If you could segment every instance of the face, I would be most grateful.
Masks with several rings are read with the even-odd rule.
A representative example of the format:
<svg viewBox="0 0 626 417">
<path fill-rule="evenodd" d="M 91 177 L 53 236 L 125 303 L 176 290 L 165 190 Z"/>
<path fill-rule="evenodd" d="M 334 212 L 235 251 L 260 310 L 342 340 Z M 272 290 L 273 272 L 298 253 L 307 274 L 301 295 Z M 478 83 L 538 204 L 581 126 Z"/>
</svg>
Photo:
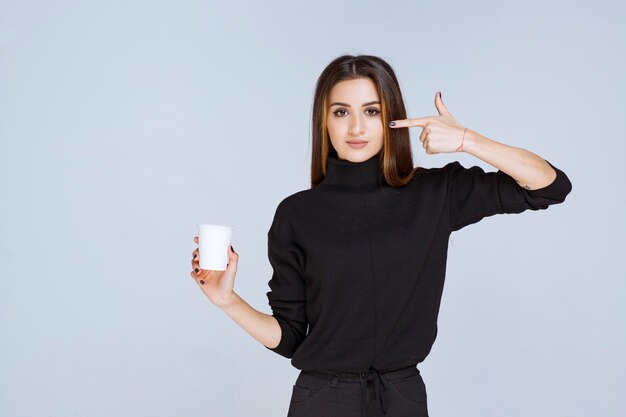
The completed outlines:
<svg viewBox="0 0 626 417">
<path fill-rule="evenodd" d="M 376 155 L 383 148 L 383 129 L 380 100 L 374 84 L 368 77 L 342 81 L 334 85 L 330 92 L 328 101 L 329 105 L 327 123 L 328 131 L 332 145 L 337 152 L 339 158 L 355 162 L 362 162 Z M 361 145 L 352 145 L 353 141 L 359 142 L 364 141 Z"/>
</svg>

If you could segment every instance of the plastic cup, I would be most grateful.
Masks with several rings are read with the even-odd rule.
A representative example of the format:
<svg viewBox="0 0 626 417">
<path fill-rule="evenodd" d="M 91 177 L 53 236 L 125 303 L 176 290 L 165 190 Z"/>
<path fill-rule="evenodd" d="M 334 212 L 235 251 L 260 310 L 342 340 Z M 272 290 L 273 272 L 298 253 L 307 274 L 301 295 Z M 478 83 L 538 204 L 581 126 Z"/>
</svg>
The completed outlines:
<svg viewBox="0 0 626 417">
<path fill-rule="evenodd" d="M 201 269 L 212 270 L 226 270 L 228 259 L 228 247 L 231 245 L 234 228 L 228 226 L 211 224 L 198 224 L 198 233 L 200 260 L 199 264 Z"/>
</svg>

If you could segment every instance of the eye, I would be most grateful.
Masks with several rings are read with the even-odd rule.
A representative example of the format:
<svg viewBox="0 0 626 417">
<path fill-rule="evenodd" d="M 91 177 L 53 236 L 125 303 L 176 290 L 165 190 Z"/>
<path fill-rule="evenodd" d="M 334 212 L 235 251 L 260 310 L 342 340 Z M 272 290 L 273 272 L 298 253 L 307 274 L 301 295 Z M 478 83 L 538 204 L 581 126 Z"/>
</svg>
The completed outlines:
<svg viewBox="0 0 626 417">
<path fill-rule="evenodd" d="M 379 110 L 374 108 L 371 108 L 366 110 L 366 112 L 370 112 L 371 113 L 367 113 L 371 116 L 375 116 L 379 114 L 380 112 Z M 335 115 L 339 117 L 343 117 L 343 115 L 341 114 L 337 114 L 340 112 L 346 112 L 346 110 L 344 109 L 339 109 L 332 113 Z"/>
</svg>

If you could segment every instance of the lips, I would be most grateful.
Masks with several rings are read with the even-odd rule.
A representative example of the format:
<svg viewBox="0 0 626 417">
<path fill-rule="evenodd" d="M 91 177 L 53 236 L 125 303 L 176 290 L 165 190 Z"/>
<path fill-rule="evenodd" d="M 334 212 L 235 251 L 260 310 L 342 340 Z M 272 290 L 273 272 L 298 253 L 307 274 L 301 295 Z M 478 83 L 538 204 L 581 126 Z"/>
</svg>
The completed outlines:
<svg viewBox="0 0 626 417">
<path fill-rule="evenodd" d="M 347 141 L 347 143 L 358 144 L 363 143 L 367 143 L 367 141 L 363 140 L 350 140 L 352 141 Z"/>
</svg>

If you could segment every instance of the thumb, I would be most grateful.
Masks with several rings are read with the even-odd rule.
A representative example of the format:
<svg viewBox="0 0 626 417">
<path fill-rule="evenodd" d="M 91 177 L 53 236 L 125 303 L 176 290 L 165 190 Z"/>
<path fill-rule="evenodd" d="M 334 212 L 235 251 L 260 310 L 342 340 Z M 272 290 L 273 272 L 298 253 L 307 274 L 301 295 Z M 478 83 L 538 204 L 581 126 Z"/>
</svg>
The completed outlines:
<svg viewBox="0 0 626 417">
<path fill-rule="evenodd" d="M 229 247 L 227 251 L 228 253 L 229 261 L 227 267 L 227 268 L 231 268 L 231 264 L 236 265 L 238 261 L 238 256 L 239 256 L 234 250 L 232 245 L 229 245 Z"/>
<path fill-rule="evenodd" d="M 449 112 L 443 102 L 441 96 L 441 92 L 436 93 L 435 101 L 435 105 L 439 114 L 439 115 L 448 114 L 449 114 Z"/>
</svg>

